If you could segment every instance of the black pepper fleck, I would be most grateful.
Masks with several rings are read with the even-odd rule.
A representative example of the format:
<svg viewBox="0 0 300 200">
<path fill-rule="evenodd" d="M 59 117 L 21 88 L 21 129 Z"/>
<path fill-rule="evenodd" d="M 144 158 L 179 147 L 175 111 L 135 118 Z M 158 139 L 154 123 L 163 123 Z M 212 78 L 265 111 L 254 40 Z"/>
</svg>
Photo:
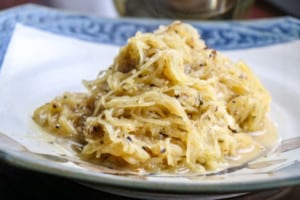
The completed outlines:
<svg viewBox="0 0 300 200">
<path fill-rule="evenodd" d="M 131 142 L 133 142 L 132 138 L 129 136 L 127 136 L 126 139 Z"/>
<path fill-rule="evenodd" d="M 237 133 L 237 130 L 232 128 L 233 127 L 229 127 L 231 126 L 229 125 L 227 126 L 229 130 L 233 133 Z"/>
</svg>

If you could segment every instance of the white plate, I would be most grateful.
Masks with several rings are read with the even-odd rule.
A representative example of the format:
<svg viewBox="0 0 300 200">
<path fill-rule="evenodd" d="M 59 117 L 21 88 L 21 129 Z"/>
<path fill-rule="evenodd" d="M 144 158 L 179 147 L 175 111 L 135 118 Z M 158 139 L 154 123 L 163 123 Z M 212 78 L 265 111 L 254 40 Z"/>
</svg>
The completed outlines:
<svg viewBox="0 0 300 200">
<path fill-rule="evenodd" d="M 252 49 L 245 49 L 244 43 L 236 44 L 234 49 L 244 49 L 223 52 L 235 60 L 242 59 L 248 63 L 271 93 L 273 100 L 270 116 L 277 122 L 279 131 L 283 144 L 277 152 L 248 164 L 242 168 L 232 169 L 218 175 L 204 176 L 162 176 L 156 175 L 142 176 L 122 173 L 114 170 L 110 170 L 81 161 L 76 156 L 62 141 L 48 134 L 44 133 L 32 123 L 31 116 L 35 108 L 65 91 L 79 91 L 84 90 L 81 84 L 81 79 L 93 79 L 99 71 L 106 68 L 118 51 L 118 47 L 107 45 L 90 43 L 51 34 L 24 26 L 18 25 L 8 47 L 0 74 L 0 145 L 1 157 L 13 164 L 39 171 L 71 178 L 91 187 L 116 194 L 147 199 L 195 199 L 220 198 L 231 197 L 252 191 L 282 187 L 300 184 L 300 148 L 300 127 L 299 123 L 300 109 L 298 105 L 300 101 L 300 78 L 299 57 L 300 41 L 274 44 L 270 46 L 255 48 L 252 42 Z M 220 27 L 212 23 L 205 25 L 213 31 Z M 253 23 L 243 25 L 250 29 Z M 129 27 L 133 26 L 131 21 L 127 21 Z M 224 22 L 217 25 L 230 26 Z M 267 22 L 260 22 L 262 27 Z M 242 33 L 236 31 L 237 35 Z"/>
</svg>

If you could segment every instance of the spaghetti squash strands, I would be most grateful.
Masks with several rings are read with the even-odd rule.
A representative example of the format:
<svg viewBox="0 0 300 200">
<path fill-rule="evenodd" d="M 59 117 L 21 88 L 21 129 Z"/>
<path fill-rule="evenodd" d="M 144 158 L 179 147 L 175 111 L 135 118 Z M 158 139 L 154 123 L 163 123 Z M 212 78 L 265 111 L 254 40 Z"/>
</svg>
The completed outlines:
<svg viewBox="0 0 300 200">
<path fill-rule="evenodd" d="M 138 33 L 122 48 L 110 67 L 106 71 L 99 74 L 95 80 L 83 81 L 88 91 L 82 94 L 72 93 L 66 93 L 50 102 L 36 109 L 33 115 L 34 121 L 42 127 L 55 134 L 80 141 L 84 146 L 80 153 L 81 158 L 95 160 L 102 164 L 108 164 L 119 169 L 154 172 L 170 172 L 175 173 L 183 170 L 192 173 L 203 173 L 223 169 L 229 166 L 232 160 L 246 162 L 256 157 L 267 148 L 251 133 L 255 131 L 263 131 L 267 134 L 266 128 L 268 123 L 267 116 L 271 99 L 267 91 L 245 63 L 235 63 L 215 50 L 207 48 L 197 31 L 192 26 L 178 22 L 166 26 L 162 26 L 153 33 Z"/>
</svg>

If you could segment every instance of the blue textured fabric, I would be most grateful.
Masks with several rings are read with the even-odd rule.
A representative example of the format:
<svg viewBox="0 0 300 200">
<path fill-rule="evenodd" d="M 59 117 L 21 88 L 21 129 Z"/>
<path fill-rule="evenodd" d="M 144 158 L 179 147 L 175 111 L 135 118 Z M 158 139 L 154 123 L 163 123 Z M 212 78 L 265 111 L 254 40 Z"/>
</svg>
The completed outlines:
<svg viewBox="0 0 300 200">
<path fill-rule="evenodd" d="M 34 5 L 29 4 L 0 12 L 0 64 L 2 63 L 8 44 L 16 23 L 20 23 L 55 33 L 84 40 L 98 43 L 102 43 L 116 45 L 121 45 L 125 44 L 128 38 L 134 35 L 137 31 L 146 32 L 154 30 L 161 24 L 167 24 L 171 22 L 167 20 L 128 19 L 108 19 L 84 15 L 73 13 L 69 13 Z M 225 21 L 213 22 L 187 21 L 198 29 L 202 37 L 206 42 L 209 47 L 221 50 L 227 50 L 249 48 L 270 45 L 295 40 L 300 38 L 300 20 L 288 17 L 274 19 L 249 21 Z"/>
</svg>

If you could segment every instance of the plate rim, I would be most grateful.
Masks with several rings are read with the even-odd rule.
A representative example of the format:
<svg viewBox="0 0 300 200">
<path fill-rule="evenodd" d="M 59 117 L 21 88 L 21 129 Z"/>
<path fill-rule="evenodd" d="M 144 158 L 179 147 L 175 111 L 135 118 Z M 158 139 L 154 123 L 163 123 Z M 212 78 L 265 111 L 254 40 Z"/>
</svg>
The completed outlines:
<svg viewBox="0 0 300 200">
<path fill-rule="evenodd" d="M 75 168 L 71 169 L 67 167 L 63 167 L 54 162 L 47 163 L 43 162 L 38 159 L 26 159 L 26 156 L 22 158 L 22 151 L 7 151 L 0 148 L 0 158 L 10 164 L 30 170 L 53 175 L 90 183 L 112 187 L 118 187 L 137 190 L 140 191 L 153 191 L 157 193 L 174 193 L 175 189 L 178 194 L 192 193 L 195 194 L 215 194 L 234 193 L 249 192 L 267 189 L 271 189 L 300 185 L 300 175 L 282 178 L 265 179 L 258 181 L 253 180 L 245 182 L 223 183 L 217 183 L 213 182 L 209 183 L 204 181 L 194 182 L 172 182 L 172 183 L 160 181 L 145 181 L 143 179 L 107 174 L 99 172 L 90 172 L 88 173 Z"/>
</svg>

